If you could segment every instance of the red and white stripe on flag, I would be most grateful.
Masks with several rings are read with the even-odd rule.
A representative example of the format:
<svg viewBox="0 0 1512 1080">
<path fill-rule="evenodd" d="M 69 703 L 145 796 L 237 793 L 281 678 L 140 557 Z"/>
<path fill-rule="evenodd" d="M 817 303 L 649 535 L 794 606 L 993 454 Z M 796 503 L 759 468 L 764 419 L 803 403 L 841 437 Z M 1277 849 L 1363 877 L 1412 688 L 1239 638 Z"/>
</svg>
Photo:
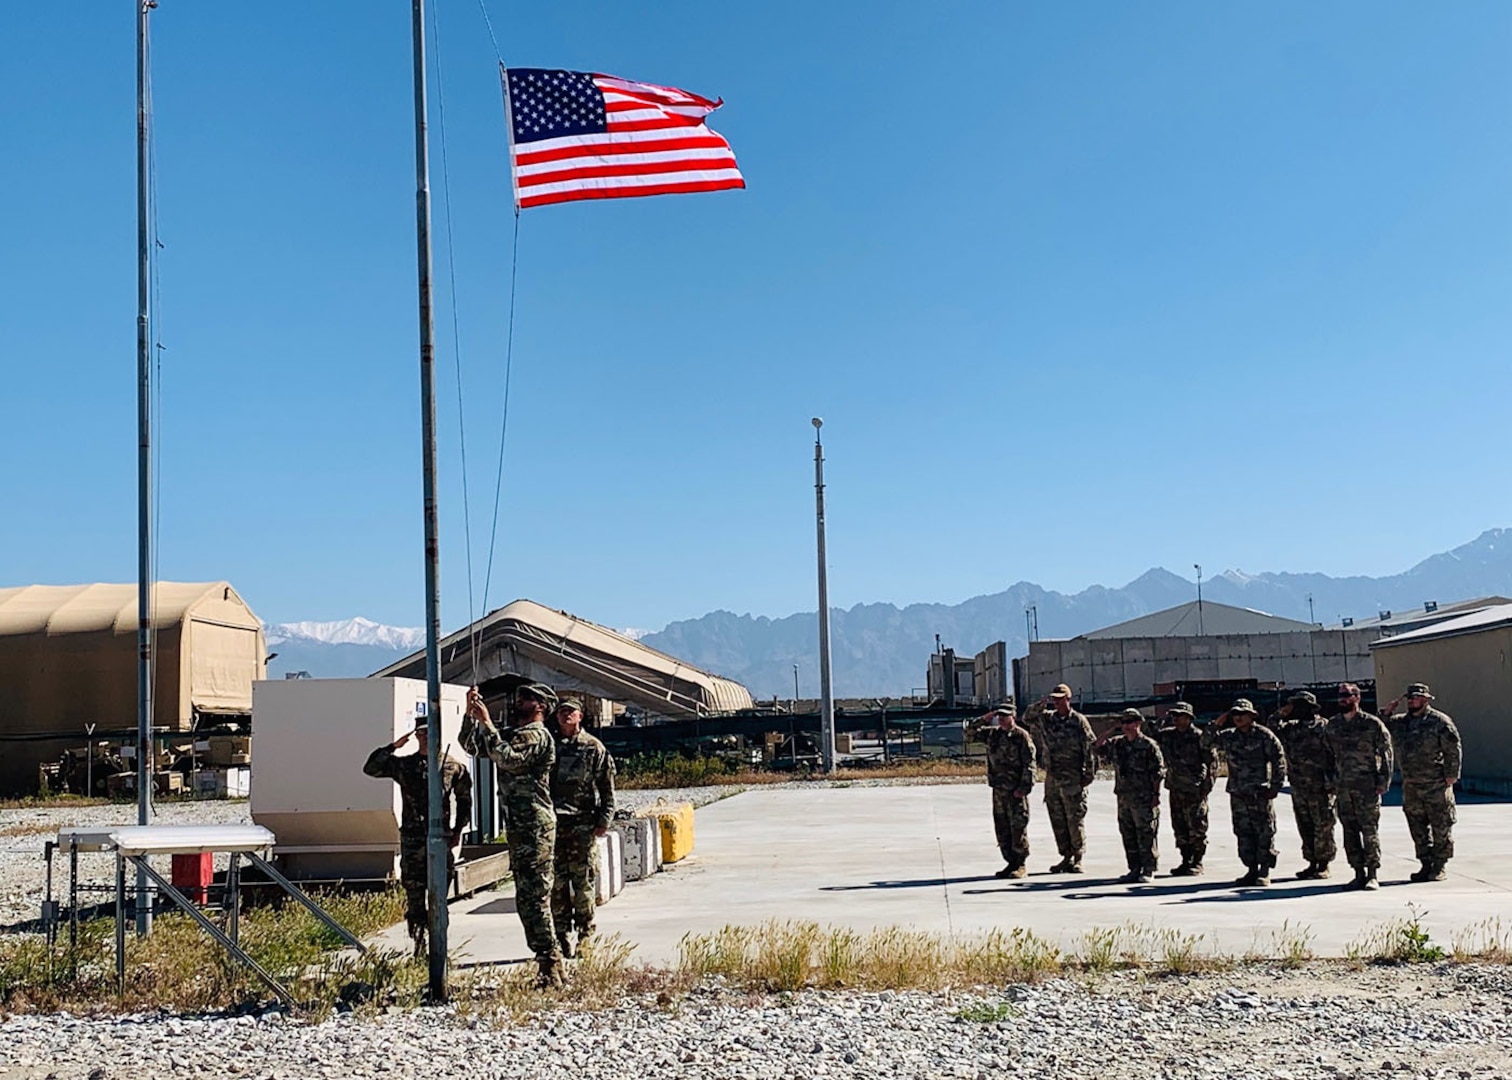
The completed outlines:
<svg viewBox="0 0 1512 1080">
<path fill-rule="evenodd" d="M 701 192 L 743 188 L 745 184 L 727 140 L 706 126 L 704 119 L 722 104 L 680 89 L 632 81 L 608 75 L 534 69 L 509 69 L 505 74 L 506 99 L 510 110 L 512 163 L 517 207 L 522 208 L 577 200 Z"/>
</svg>

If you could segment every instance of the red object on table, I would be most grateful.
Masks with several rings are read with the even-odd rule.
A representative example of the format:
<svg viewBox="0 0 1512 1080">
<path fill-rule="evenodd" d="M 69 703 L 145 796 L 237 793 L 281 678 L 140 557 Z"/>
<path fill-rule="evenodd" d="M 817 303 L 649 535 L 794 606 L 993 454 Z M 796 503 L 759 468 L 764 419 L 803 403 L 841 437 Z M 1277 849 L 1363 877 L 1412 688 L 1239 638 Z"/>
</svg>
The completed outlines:
<svg viewBox="0 0 1512 1080">
<path fill-rule="evenodd" d="M 171 857 L 171 883 L 182 892 L 192 902 L 203 905 L 209 902 L 209 890 L 214 878 L 213 854 L 207 852 L 196 854 L 176 854 Z"/>
</svg>

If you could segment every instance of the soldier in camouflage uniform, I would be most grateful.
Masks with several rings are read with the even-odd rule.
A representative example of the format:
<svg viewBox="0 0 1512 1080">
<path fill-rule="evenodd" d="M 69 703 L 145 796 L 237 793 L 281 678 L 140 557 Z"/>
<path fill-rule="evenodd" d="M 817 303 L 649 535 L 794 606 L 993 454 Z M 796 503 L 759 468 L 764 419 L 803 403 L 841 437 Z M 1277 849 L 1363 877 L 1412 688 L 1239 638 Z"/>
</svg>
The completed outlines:
<svg viewBox="0 0 1512 1080">
<path fill-rule="evenodd" d="M 602 742 L 582 729 L 582 706 L 576 699 L 564 699 L 557 707 L 555 717 L 557 733 L 551 791 L 556 817 L 554 879 L 551 900 L 554 927 L 561 953 L 569 958 L 576 953 L 569 934 L 576 928 L 578 948 L 594 934 L 596 894 L 596 838 L 606 835 L 615 807 L 614 761 Z"/>
<path fill-rule="evenodd" d="M 1121 736 L 1110 741 L 1111 729 L 1095 741 L 1098 756 L 1114 765 L 1118 824 L 1125 849 L 1128 873 L 1120 880 L 1125 883 L 1147 883 L 1152 881 L 1158 862 L 1158 833 L 1161 784 L 1167 772 L 1158 743 L 1142 733 L 1143 718 L 1139 710 L 1125 709 L 1120 717 Z"/>
<path fill-rule="evenodd" d="M 1273 729 L 1282 742 L 1285 751 L 1292 796 L 1292 808 L 1301 839 L 1302 853 L 1307 866 L 1297 874 L 1297 879 L 1324 879 L 1330 876 L 1329 865 L 1336 855 L 1335 828 L 1336 821 L 1333 756 L 1327 737 L 1328 720 L 1319 713 L 1316 695 L 1303 691 L 1291 697 L 1274 718 Z"/>
<path fill-rule="evenodd" d="M 506 817 L 506 831 L 517 909 L 528 945 L 538 962 L 538 985 L 561 985 L 561 956 L 554 931 L 551 908 L 556 822 L 550 787 L 555 756 L 553 739 L 543 723 L 548 711 L 556 706 L 556 694 L 548 687 L 535 682 L 516 689 L 509 711 L 512 728 L 504 734 L 494 726 L 478 688 L 470 690 L 460 743 L 470 754 L 490 757 L 501 774 L 500 789 Z"/>
<path fill-rule="evenodd" d="M 1444 880 L 1446 863 L 1453 855 L 1452 829 L 1457 816 L 1453 787 L 1461 775 L 1462 747 L 1459 733 L 1450 716 L 1430 706 L 1433 697 L 1427 684 L 1413 683 L 1406 689 L 1406 713 L 1391 716 L 1389 726 L 1402 776 L 1403 806 L 1421 868 L 1410 876 L 1413 882 Z M 1394 701 L 1385 711 L 1390 715 L 1398 702 Z"/>
<path fill-rule="evenodd" d="M 1228 775 L 1227 788 L 1240 860 L 1249 870 L 1234 883 L 1241 886 L 1270 885 L 1269 871 L 1276 865 L 1274 800 L 1279 794 L 1286 780 L 1285 754 L 1281 742 L 1270 729 L 1256 722 L 1258 714 L 1252 702 L 1241 699 L 1218 719 L 1212 744 L 1227 763 Z"/>
<path fill-rule="evenodd" d="M 1185 702 L 1177 702 L 1166 711 L 1170 725 L 1159 729 L 1156 735 L 1167 769 L 1166 777 L 1172 826 L 1182 863 L 1171 871 L 1173 876 L 1189 876 L 1202 874 L 1208 834 L 1208 796 L 1216 780 L 1219 765 L 1213 748 L 1193 723 L 1193 708 Z"/>
<path fill-rule="evenodd" d="M 1058 684 L 1049 696 L 1029 708 L 1025 721 L 1036 741 L 1039 759 L 1045 771 L 1045 801 L 1061 861 L 1049 869 L 1053 873 L 1083 873 L 1081 863 L 1085 848 L 1085 819 L 1088 801 L 1086 789 L 1096 777 L 1096 761 L 1093 749 L 1094 736 L 1086 717 L 1070 707 L 1071 692 L 1067 684 Z"/>
<path fill-rule="evenodd" d="M 994 875 L 999 878 L 1021 878 L 1025 876 L 1027 859 L 1030 852 L 1027 830 L 1029 815 L 1029 794 L 1035 782 L 1036 753 L 1034 743 L 1027 730 L 1017 724 L 1015 706 L 1005 705 L 972 722 L 967 737 L 985 742 L 986 748 L 988 782 L 991 790 L 993 819 L 997 843 L 1006 865 Z"/>
<path fill-rule="evenodd" d="M 1335 792 L 1345 854 L 1355 876 L 1347 888 L 1374 890 L 1379 888 L 1378 873 L 1381 862 L 1379 831 L 1381 797 L 1389 787 L 1393 766 L 1393 750 L 1387 730 L 1379 718 L 1359 708 L 1360 690 L 1354 683 L 1344 683 L 1338 687 L 1339 713 L 1328 722 L 1327 735 L 1333 770 L 1332 784 Z"/>
<path fill-rule="evenodd" d="M 364 774 L 372 777 L 391 780 L 398 784 L 401 795 L 400 858 L 400 880 L 406 896 L 405 919 L 416 957 L 424 954 L 427 929 L 427 845 L 429 794 L 428 771 L 428 733 L 423 724 L 388 745 L 378 747 L 370 754 L 363 767 Z M 443 755 L 440 764 L 443 799 L 442 827 L 448 834 L 448 848 L 456 848 L 472 819 L 472 778 L 466 766 L 447 755 Z M 399 756 L 394 753 L 412 739 L 416 740 L 417 748 L 414 754 Z"/>
</svg>

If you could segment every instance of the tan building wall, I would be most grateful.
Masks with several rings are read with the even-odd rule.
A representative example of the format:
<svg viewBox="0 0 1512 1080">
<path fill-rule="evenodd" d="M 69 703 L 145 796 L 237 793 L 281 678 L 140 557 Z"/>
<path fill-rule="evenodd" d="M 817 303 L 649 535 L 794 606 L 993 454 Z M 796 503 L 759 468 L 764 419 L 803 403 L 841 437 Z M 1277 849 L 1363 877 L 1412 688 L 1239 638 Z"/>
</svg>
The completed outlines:
<svg viewBox="0 0 1512 1080">
<path fill-rule="evenodd" d="M 1512 794 L 1512 662 L 1512 624 L 1477 631 L 1397 644 L 1378 643 L 1374 651 L 1378 695 L 1384 705 L 1415 681 L 1428 682 L 1435 695 L 1435 706 L 1453 717 L 1464 744 L 1464 773 L 1467 788 Z"/>
</svg>

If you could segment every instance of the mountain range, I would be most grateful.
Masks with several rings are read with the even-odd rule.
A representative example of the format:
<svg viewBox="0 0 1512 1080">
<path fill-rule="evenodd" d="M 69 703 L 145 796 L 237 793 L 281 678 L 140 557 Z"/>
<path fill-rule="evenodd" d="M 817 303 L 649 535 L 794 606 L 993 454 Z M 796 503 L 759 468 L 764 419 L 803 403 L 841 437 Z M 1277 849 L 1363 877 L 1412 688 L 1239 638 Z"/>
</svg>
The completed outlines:
<svg viewBox="0 0 1512 1080">
<path fill-rule="evenodd" d="M 1026 653 L 1025 608 L 1036 607 L 1040 637 L 1070 637 L 1191 600 L 1195 594 L 1194 582 L 1158 567 L 1119 588 L 1094 586 L 1070 595 L 1025 582 L 953 605 L 871 603 L 831 611 L 831 632 L 836 696 L 901 695 L 921 686 L 937 633 L 944 645 L 969 656 L 997 640 L 1005 640 L 1011 656 Z M 1319 574 L 1228 572 L 1204 581 L 1203 598 L 1306 621 L 1335 622 L 1338 615 L 1368 618 L 1384 610 L 1402 611 L 1435 600 L 1443 603 L 1486 595 L 1512 595 L 1512 530 L 1493 528 L 1468 544 L 1426 559 L 1400 575 L 1335 577 Z M 774 618 L 716 610 L 697 619 L 678 621 L 655 633 L 635 632 L 644 643 L 697 666 L 742 681 L 757 697 L 788 696 L 793 693 L 793 664 L 799 665 L 801 696 L 817 695 L 817 620 L 813 611 Z M 342 622 L 281 624 L 267 627 L 269 648 L 279 654 L 269 668 L 271 678 L 303 669 L 319 677 L 366 675 L 421 647 L 422 631 L 381 626 L 362 618 Z"/>
</svg>

